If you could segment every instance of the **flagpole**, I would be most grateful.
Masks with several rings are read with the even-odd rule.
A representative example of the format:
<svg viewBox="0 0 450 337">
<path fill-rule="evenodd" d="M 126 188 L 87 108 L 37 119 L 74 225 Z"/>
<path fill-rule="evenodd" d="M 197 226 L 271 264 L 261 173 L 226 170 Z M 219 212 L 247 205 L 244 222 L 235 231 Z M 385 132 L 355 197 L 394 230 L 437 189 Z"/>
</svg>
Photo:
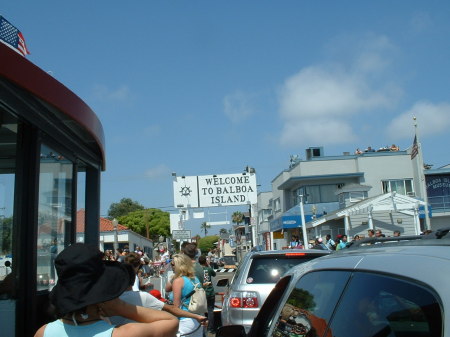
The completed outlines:
<svg viewBox="0 0 450 337">
<path fill-rule="evenodd" d="M 418 154 L 417 166 L 421 189 L 422 189 L 422 198 L 425 203 L 424 207 L 425 215 L 425 228 L 430 231 L 431 228 L 430 219 L 428 209 L 428 199 L 427 195 L 426 182 L 424 172 L 424 164 L 422 152 L 422 148 L 421 144 L 419 140 L 417 120 L 415 116 L 413 118 L 414 121 L 415 133 L 418 149 Z"/>
</svg>

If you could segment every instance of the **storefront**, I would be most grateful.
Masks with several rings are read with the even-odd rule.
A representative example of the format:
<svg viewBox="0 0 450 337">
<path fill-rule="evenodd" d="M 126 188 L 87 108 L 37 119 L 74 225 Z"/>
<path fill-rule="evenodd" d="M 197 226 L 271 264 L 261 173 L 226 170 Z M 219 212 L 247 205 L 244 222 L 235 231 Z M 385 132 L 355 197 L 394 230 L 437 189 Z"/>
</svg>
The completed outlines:
<svg viewBox="0 0 450 337">
<path fill-rule="evenodd" d="M 48 304 L 48 293 L 56 281 L 53 263 L 56 254 L 76 239 L 76 210 L 82 208 L 86 210 L 85 216 L 84 241 L 99 245 L 99 221 L 100 175 L 105 166 L 103 129 L 96 115 L 81 99 L 54 78 L 5 45 L 0 44 L 0 261 L 0 325 L 4 336 L 32 336 L 37 328 L 49 319 Z"/>
</svg>

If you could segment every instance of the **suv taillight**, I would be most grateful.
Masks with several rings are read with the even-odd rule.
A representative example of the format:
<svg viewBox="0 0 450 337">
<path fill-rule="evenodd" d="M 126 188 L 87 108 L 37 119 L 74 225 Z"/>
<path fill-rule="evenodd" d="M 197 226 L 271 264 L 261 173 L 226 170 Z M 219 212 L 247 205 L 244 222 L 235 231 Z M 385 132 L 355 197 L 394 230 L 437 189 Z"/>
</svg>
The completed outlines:
<svg viewBox="0 0 450 337">
<path fill-rule="evenodd" d="M 233 292 L 230 297 L 229 299 L 230 307 L 233 308 L 258 308 L 258 293 L 256 292 Z"/>
</svg>

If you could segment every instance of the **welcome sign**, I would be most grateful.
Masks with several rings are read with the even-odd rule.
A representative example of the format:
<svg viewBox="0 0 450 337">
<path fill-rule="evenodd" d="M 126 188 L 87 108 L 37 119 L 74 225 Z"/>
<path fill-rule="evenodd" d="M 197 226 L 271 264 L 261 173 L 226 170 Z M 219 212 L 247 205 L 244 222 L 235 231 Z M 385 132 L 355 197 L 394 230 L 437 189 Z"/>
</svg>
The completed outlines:
<svg viewBox="0 0 450 337">
<path fill-rule="evenodd" d="M 194 208 L 201 207 L 232 206 L 250 204 L 257 204 L 256 176 L 252 173 L 239 173 L 237 174 L 211 175 L 197 176 L 175 177 L 173 184 L 174 198 L 174 206 L 178 208 L 183 208 L 190 207 Z"/>
</svg>

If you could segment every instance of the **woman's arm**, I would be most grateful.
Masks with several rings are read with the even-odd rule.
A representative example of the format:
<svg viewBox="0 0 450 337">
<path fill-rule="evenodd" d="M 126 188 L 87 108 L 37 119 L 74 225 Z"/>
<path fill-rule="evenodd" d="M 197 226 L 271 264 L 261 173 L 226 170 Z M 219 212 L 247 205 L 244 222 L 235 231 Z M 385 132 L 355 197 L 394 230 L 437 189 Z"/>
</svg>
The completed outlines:
<svg viewBox="0 0 450 337">
<path fill-rule="evenodd" d="M 188 311 L 183 310 L 173 305 L 164 304 L 163 308 L 162 310 L 166 311 L 177 317 L 181 317 L 192 318 L 196 320 L 200 323 L 204 325 L 207 325 L 207 318 L 204 316 L 192 313 Z"/>
<path fill-rule="evenodd" d="M 114 328 L 112 336 L 117 337 L 174 337 L 178 329 L 178 319 L 169 313 L 167 312 L 156 310 L 130 304 L 118 299 L 116 299 L 99 305 L 101 313 L 107 316 L 121 316 L 140 323 L 129 323 Z"/>
<path fill-rule="evenodd" d="M 182 277 L 179 277 L 174 280 L 173 281 L 172 285 L 173 297 L 173 305 L 176 307 L 180 307 L 181 303 L 181 297 L 182 289 L 184 285 L 184 281 Z"/>
</svg>

